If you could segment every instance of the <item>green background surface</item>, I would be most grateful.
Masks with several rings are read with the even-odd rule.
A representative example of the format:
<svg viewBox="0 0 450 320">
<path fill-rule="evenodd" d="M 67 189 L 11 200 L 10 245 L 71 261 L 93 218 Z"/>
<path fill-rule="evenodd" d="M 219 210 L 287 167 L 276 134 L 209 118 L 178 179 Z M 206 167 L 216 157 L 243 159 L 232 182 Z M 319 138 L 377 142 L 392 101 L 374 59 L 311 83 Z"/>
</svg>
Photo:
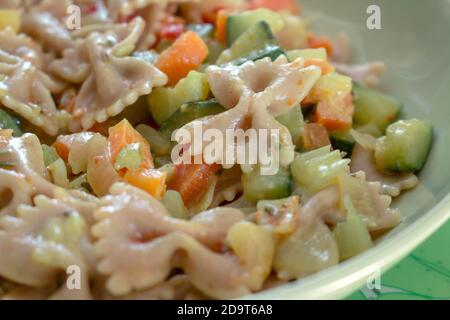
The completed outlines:
<svg viewBox="0 0 450 320">
<path fill-rule="evenodd" d="M 363 300 L 422 299 L 428 300 L 437 299 L 450 299 L 450 220 L 434 234 L 424 243 L 418 247 L 415 251 L 405 258 L 398 264 L 381 276 L 381 290 L 369 290 L 366 286 L 352 295 L 347 299 L 354 300 Z"/>
</svg>

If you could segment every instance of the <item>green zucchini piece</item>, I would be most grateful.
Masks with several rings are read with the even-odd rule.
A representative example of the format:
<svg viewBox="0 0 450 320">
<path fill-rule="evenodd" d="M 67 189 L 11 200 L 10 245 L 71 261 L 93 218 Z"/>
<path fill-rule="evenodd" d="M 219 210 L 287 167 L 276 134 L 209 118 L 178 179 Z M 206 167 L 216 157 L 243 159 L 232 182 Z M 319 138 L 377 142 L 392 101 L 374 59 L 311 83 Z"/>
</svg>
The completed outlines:
<svg viewBox="0 0 450 320">
<path fill-rule="evenodd" d="M 280 14 L 265 8 L 255 10 L 247 11 L 231 15 L 227 17 L 226 30 L 227 28 L 227 38 L 228 46 L 230 46 L 248 29 L 258 22 L 265 21 L 269 25 L 273 32 L 277 32 L 282 29 L 284 24 L 282 16 Z"/>
<path fill-rule="evenodd" d="M 302 142 L 302 133 L 304 128 L 304 124 L 305 124 L 302 111 L 300 105 L 297 105 L 286 113 L 281 115 L 276 118 L 276 120 L 286 127 L 289 131 L 291 135 L 293 141 L 295 145 L 299 148 L 301 148 Z"/>
<path fill-rule="evenodd" d="M 191 102 L 184 104 L 166 121 L 162 123 L 160 127 L 161 131 L 165 132 L 170 133 L 179 128 L 192 121 L 203 117 L 217 114 L 225 111 L 225 108 L 218 103 L 215 99 L 205 101 Z"/>
<path fill-rule="evenodd" d="M 12 129 L 13 131 L 13 136 L 17 137 L 22 135 L 23 133 L 20 127 L 20 121 L 18 118 L 2 109 L 0 109 L 0 129 Z"/>
<path fill-rule="evenodd" d="M 43 153 L 44 163 L 46 167 L 50 165 L 59 159 L 60 159 L 60 157 L 57 152 L 55 148 L 51 146 L 45 145 L 47 144 L 42 144 L 41 148 L 42 148 Z"/>
<path fill-rule="evenodd" d="M 330 139 L 334 150 L 339 150 L 346 153 L 346 158 L 350 158 L 352 154 L 355 143 L 356 143 L 355 140 L 350 133 L 351 132 L 346 132 L 342 133 L 333 133 L 330 135 Z"/>
<path fill-rule="evenodd" d="M 394 98 L 377 91 L 376 91 L 356 82 L 353 82 L 353 101 L 355 106 L 354 121 L 355 127 L 365 126 L 371 124 L 378 128 L 383 133 L 384 133 L 388 125 L 395 121 L 401 109 L 401 104 Z"/>
<path fill-rule="evenodd" d="M 259 21 L 243 33 L 234 43 L 230 48 L 222 52 L 216 63 L 219 64 L 232 63 L 238 65 L 242 64 L 248 61 L 255 61 L 269 56 L 273 61 L 279 56 L 286 53 L 284 51 L 276 42 L 269 25 L 264 21 Z"/>
<path fill-rule="evenodd" d="M 432 145 L 433 135 L 433 128 L 431 123 L 415 119 L 409 120 L 401 120 L 389 126 L 386 132 L 386 136 L 378 139 L 375 148 L 375 158 L 377 167 L 382 170 L 386 170 L 404 172 L 411 172 L 420 171 L 424 166 Z"/>
<path fill-rule="evenodd" d="M 176 86 L 172 88 L 162 87 L 155 88 L 151 94 L 147 98 L 151 114 L 155 121 L 159 124 L 170 118 L 170 116 L 178 110 L 182 104 L 192 101 L 197 101 L 206 100 L 209 94 L 210 88 L 205 74 L 195 71 L 190 71 L 187 77 L 179 81 Z"/>
<path fill-rule="evenodd" d="M 344 206 L 347 212 L 347 216 L 346 221 L 337 224 L 333 231 L 339 250 L 340 260 L 342 261 L 353 257 L 371 248 L 373 244 L 369 231 L 351 202 L 350 197 L 346 196 L 344 200 Z"/>
<path fill-rule="evenodd" d="M 314 194 L 319 191 L 335 183 L 340 175 L 349 174 L 349 159 L 342 159 L 341 153 L 337 150 L 330 152 L 330 147 L 328 146 L 309 152 L 301 154 L 296 157 L 291 165 L 291 171 L 296 183 L 301 187 L 305 188 L 310 194 Z"/>
<path fill-rule="evenodd" d="M 258 166 L 251 171 L 242 175 L 242 180 L 244 197 L 248 200 L 256 202 L 262 200 L 280 199 L 290 196 L 291 192 L 291 176 L 288 169 L 280 167 L 276 175 L 262 175 Z"/>
<path fill-rule="evenodd" d="M 145 124 L 141 124 L 136 127 L 136 130 L 149 142 L 151 149 L 152 154 L 156 156 L 161 156 L 170 155 L 172 148 L 172 144 L 169 137 L 168 137 L 161 132 Z"/>
</svg>

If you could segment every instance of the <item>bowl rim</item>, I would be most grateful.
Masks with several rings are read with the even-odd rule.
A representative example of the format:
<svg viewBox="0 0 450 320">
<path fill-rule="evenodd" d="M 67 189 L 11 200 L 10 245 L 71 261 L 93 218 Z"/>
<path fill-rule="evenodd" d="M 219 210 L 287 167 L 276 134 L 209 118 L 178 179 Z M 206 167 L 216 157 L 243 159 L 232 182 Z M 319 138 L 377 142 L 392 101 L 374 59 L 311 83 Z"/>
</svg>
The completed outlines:
<svg viewBox="0 0 450 320">
<path fill-rule="evenodd" d="M 396 263 L 406 256 L 436 231 L 450 219 L 450 192 L 435 205 L 405 229 L 377 244 L 372 248 L 357 256 L 332 267 L 299 280 L 257 293 L 242 297 L 242 299 L 275 300 L 283 299 L 290 300 L 296 299 L 301 300 L 321 300 L 342 299 L 359 289 L 370 279 L 376 271 L 385 272 Z"/>
</svg>

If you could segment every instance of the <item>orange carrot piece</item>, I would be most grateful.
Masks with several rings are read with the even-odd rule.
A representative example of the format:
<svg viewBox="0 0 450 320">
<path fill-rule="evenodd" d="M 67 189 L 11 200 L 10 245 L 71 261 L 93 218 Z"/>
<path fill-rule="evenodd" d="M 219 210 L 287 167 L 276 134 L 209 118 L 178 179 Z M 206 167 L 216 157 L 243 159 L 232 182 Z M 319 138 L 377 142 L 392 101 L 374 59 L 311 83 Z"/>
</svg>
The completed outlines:
<svg viewBox="0 0 450 320">
<path fill-rule="evenodd" d="M 143 157 L 143 161 L 141 167 L 146 169 L 154 167 L 152 154 L 151 153 L 150 146 L 146 139 L 142 137 L 139 132 L 136 131 L 128 121 L 129 120 L 124 119 L 116 125 L 109 130 L 108 145 L 109 155 L 112 163 L 114 164 L 118 155 L 123 148 L 129 144 L 136 143 L 140 143 L 140 150 Z"/>
<path fill-rule="evenodd" d="M 333 103 L 326 101 L 322 101 L 317 104 L 316 113 L 315 115 L 317 123 L 322 125 L 331 131 L 345 131 L 350 129 L 352 125 L 352 121 L 353 115 L 355 109 L 353 103 L 351 94 L 349 94 L 343 98 L 333 101 Z"/>
<path fill-rule="evenodd" d="M 179 36 L 171 46 L 162 52 L 156 63 L 157 67 L 168 76 L 168 85 L 173 86 L 181 79 L 186 77 L 188 73 L 192 70 L 198 69 L 209 54 L 208 47 L 199 35 L 192 31 L 188 31 Z"/>
<path fill-rule="evenodd" d="M 75 135 L 60 135 L 55 142 L 54 142 L 52 146 L 56 149 L 56 151 L 61 158 L 67 163 L 69 154 Z"/>
<path fill-rule="evenodd" d="M 311 48 L 324 48 L 326 51 L 328 56 L 331 56 L 333 53 L 333 45 L 330 39 L 326 37 L 322 36 L 315 36 L 311 33 L 308 37 L 308 47 Z"/>
<path fill-rule="evenodd" d="M 175 175 L 168 184 L 168 188 L 179 192 L 186 206 L 189 207 L 193 205 L 198 200 L 199 200 L 207 189 L 214 175 L 221 167 L 220 165 L 216 164 L 208 165 L 210 164 L 180 164 L 175 167 Z"/>
<path fill-rule="evenodd" d="M 321 147 L 326 146 L 331 144 L 327 130 L 322 124 L 314 123 L 305 123 L 302 138 L 304 148 L 308 150 L 313 150 Z"/>
<path fill-rule="evenodd" d="M 217 15 L 216 21 L 215 24 L 216 29 L 215 32 L 215 39 L 220 42 L 225 43 L 226 43 L 227 39 L 226 28 L 228 14 L 228 10 L 220 10 Z"/>
<path fill-rule="evenodd" d="M 250 8 L 253 9 L 260 8 L 262 7 L 270 9 L 274 11 L 286 11 L 292 14 L 297 15 L 301 14 L 301 8 L 297 1 L 293 0 L 251 0 L 250 3 Z"/>
<path fill-rule="evenodd" d="M 123 179 L 128 183 L 143 190 L 147 192 L 156 198 L 160 200 L 165 192 L 166 186 L 167 173 L 154 169 L 141 169 L 136 171 L 132 170 L 127 171 Z"/>
<path fill-rule="evenodd" d="M 312 66 L 312 65 L 320 67 L 322 72 L 322 75 L 325 75 L 333 71 L 334 71 L 334 69 L 332 65 L 326 60 L 309 58 L 304 60 L 304 65 L 305 67 Z"/>
</svg>

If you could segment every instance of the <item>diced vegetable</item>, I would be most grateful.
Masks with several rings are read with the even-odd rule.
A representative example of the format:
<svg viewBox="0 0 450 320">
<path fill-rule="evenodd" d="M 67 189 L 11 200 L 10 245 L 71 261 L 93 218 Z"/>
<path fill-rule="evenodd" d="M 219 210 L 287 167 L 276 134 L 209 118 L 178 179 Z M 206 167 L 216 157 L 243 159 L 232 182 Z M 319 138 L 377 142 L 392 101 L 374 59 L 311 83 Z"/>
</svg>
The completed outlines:
<svg viewBox="0 0 450 320">
<path fill-rule="evenodd" d="M 72 189 L 80 189 L 89 192 L 93 191 L 92 190 L 87 179 L 87 174 L 85 173 L 81 175 L 70 181 L 69 186 Z"/>
<path fill-rule="evenodd" d="M 302 134 L 302 143 L 303 147 L 307 150 L 312 150 L 326 146 L 331 144 L 329 137 L 328 132 L 324 126 L 320 124 L 316 123 L 305 123 Z"/>
<path fill-rule="evenodd" d="M 402 120 L 390 125 L 387 129 L 385 137 L 378 139 L 375 148 L 375 158 L 377 167 L 382 170 L 388 170 L 404 172 L 413 172 L 421 170 L 425 163 L 432 145 L 433 129 L 431 123 L 415 119 L 409 120 Z"/>
<path fill-rule="evenodd" d="M 167 120 L 161 124 L 161 130 L 170 133 L 175 130 L 196 119 L 201 118 L 207 116 L 214 115 L 225 111 L 225 108 L 218 103 L 215 99 L 212 99 L 207 101 L 191 102 L 184 104 Z"/>
<path fill-rule="evenodd" d="M 229 13 L 228 10 L 220 10 L 217 15 L 216 21 L 215 24 L 215 31 L 214 35 L 216 40 L 222 43 L 226 43 L 227 41 L 227 18 Z"/>
<path fill-rule="evenodd" d="M 74 135 L 59 135 L 56 140 L 52 145 L 56 150 L 59 156 L 66 162 L 68 161 L 69 154 L 71 146 L 75 137 Z"/>
<path fill-rule="evenodd" d="M 286 113 L 277 117 L 276 120 L 286 127 L 287 127 L 291 135 L 293 141 L 296 146 L 300 148 L 302 145 L 302 135 L 305 124 L 300 105 L 297 105 Z"/>
<path fill-rule="evenodd" d="M 313 49 L 318 48 L 324 48 L 330 57 L 333 53 L 333 45 L 331 41 L 331 40 L 326 37 L 321 36 L 317 36 L 311 35 L 308 39 L 308 47 Z"/>
<path fill-rule="evenodd" d="M 309 103 L 317 103 L 322 101 L 330 103 L 338 99 L 341 99 L 348 96 L 351 92 L 352 88 L 352 78 L 334 72 L 327 74 L 322 76 L 316 83 L 308 95 L 307 99 Z"/>
<path fill-rule="evenodd" d="M 133 170 L 137 170 L 140 166 L 142 164 L 143 160 L 140 149 L 140 143 L 132 143 L 123 147 L 120 151 L 115 160 L 114 165 L 115 170 L 119 171 L 123 169 Z"/>
<path fill-rule="evenodd" d="M 274 11 L 284 11 L 294 15 L 299 15 L 301 10 L 299 5 L 297 1 L 293 0 L 251 0 L 250 3 L 250 8 L 254 9 L 259 8 L 266 8 L 270 9 Z"/>
<path fill-rule="evenodd" d="M 6 27 L 10 27 L 17 33 L 19 32 L 21 23 L 21 16 L 22 12 L 21 10 L 13 9 L 1 9 L 0 12 L 0 30 L 2 30 L 6 28 Z"/>
<path fill-rule="evenodd" d="M 291 193 L 291 176 L 288 169 L 281 167 L 275 175 L 265 175 L 261 174 L 259 166 L 247 173 L 243 173 L 242 178 L 244 197 L 249 200 L 255 202 L 266 199 L 279 199 L 288 197 Z"/>
<path fill-rule="evenodd" d="M 354 118 L 355 126 L 358 127 L 372 124 L 378 128 L 383 135 L 387 126 L 394 121 L 395 121 L 401 108 L 401 104 L 396 99 L 362 85 L 356 82 L 353 82 L 353 100 L 355 108 Z"/>
<path fill-rule="evenodd" d="M 58 186 L 65 188 L 69 187 L 69 181 L 67 177 L 67 170 L 66 166 L 64 162 L 61 158 L 58 157 L 58 159 L 47 166 L 48 169 L 51 175 L 53 182 Z"/>
<path fill-rule="evenodd" d="M 327 60 L 327 53 L 325 49 L 326 48 L 318 48 L 314 49 L 300 49 L 302 50 L 297 49 L 288 51 L 286 54 L 289 60 L 289 61 L 293 61 L 300 57 L 306 59 L 312 59 Z"/>
<path fill-rule="evenodd" d="M 195 23 L 187 25 L 187 29 L 196 32 L 200 37 L 205 38 L 207 39 L 212 37 L 214 32 L 214 27 L 212 24 L 208 23 Z"/>
<path fill-rule="evenodd" d="M 169 155 L 172 148 L 172 144 L 169 138 L 158 130 L 155 129 L 147 125 L 141 124 L 136 127 L 136 130 L 150 143 L 152 153 L 160 156 Z"/>
<path fill-rule="evenodd" d="M 359 130 L 351 129 L 349 133 L 353 140 L 360 145 L 365 149 L 370 150 L 374 150 L 375 148 L 376 143 L 377 139 L 373 136 L 372 135 L 361 132 Z"/>
<path fill-rule="evenodd" d="M 330 73 L 334 71 L 334 67 L 331 64 L 331 63 L 326 60 L 319 59 L 315 58 L 306 58 L 304 61 L 304 66 L 307 67 L 312 66 L 316 66 L 320 68 L 323 76 Z"/>
<path fill-rule="evenodd" d="M 142 157 L 142 162 L 140 166 L 142 168 L 154 168 L 152 155 L 150 150 L 150 146 L 146 140 L 136 131 L 126 119 L 125 119 L 113 127 L 111 127 L 109 131 L 108 144 L 109 156 L 111 161 L 115 166 L 116 160 L 119 155 L 124 148 L 131 144 L 138 143 Z"/>
<path fill-rule="evenodd" d="M 228 15 L 226 24 L 227 42 L 230 47 L 244 32 L 255 24 L 260 21 L 265 21 L 270 27 L 273 33 L 277 32 L 282 29 L 284 24 L 282 16 L 280 14 L 265 8 L 249 11 Z"/>
<path fill-rule="evenodd" d="M 305 188 L 310 194 L 314 194 L 327 187 L 338 182 L 338 176 L 345 174 L 349 174 L 349 159 L 342 159 L 341 152 L 337 150 L 323 155 L 321 153 L 325 150 L 329 150 L 329 146 L 319 150 L 320 152 L 313 151 L 312 153 L 307 153 L 301 154 L 296 157 L 291 165 L 292 174 L 295 180 L 300 186 Z"/>
<path fill-rule="evenodd" d="M 169 182 L 168 185 L 168 189 L 174 190 L 179 192 L 186 206 L 189 208 L 194 205 L 203 195 L 206 191 L 215 174 L 220 170 L 221 166 L 216 164 L 208 165 L 210 164 L 180 164 L 175 167 L 175 174 Z"/>
<path fill-rule="evenodd" d="M 333 147 L 333 149 L 338 150 L 339 150 L 346 153 L 346 157 L 350 158 L 352 154 L 355 143 L 355 140 L 348 130 L 347 132 L 339 133 L 332 133 L 330 136 L 331 143 Z"/>
<path fill-rule="evenodd" d="M 317 105 L 316 110 L 315 119 L 317 123 L 321 124 L 329 130 L 334 131 L 346 131 L 352 128 L 352 120 L 355 108 L 352 102 L 352 97 L 350 93 L 348 93 L 347 96 L 338 96 L 334 99 L 327 99 L 320 101 Z"/>
<path fill-rule="evenodd" d="M 333 231 L 339 249 L 340 261 L 345 260 L 355 256 L 367 250 L 373 246 L 372 240 L 367 228 L 356 211 L 348 195 L 344 200 L 344 205 L 346 209 L 347 213 L 346 221 L 337 224 Z"/>
<path fill-rule="evenodd" d="M 114 169 L 113 164 L 109 156 L 108 145 L 108 140 L 103 136 L 99 134 L 95 134 L 86 144 L 87 166 L 88 181 L 94 193 L 98 196 L 102 196 L 108 193 L 111 186 L 115 183 L 122 180 L 116 170 Z"/>
<path fill-rule="evenodd" d="M 12 129 L 13 131 L 13 135 L 17 137 L 22 135 L 22 131 L 20 127 L 20 120 L 16 117 L 2 109 L 0 109 L 0 130 L 5 129 Z M 1 17 L 0 20 L 1 22 Z"/>
<path fill-rule="evenodd" d="M 42 144 L 42 149 L 43 153 L 44 161 L 45 166 L 48 166 L 57 160 L 61 158 L 60 157 L 56 151 L 56 149 L 45 144 Z"/>
<path fill-rule="evenodd" d="M 161 28 L 159 34 L 161 39 L 166 39 L 173 40 L 178 38 L 185 30 L 185 24 L 184 19 L 181 18 L 176 16 L 170 15 L 168 15 L 163 19 Z"/>
<path fill-rule="evenodd" d="M 156 198 L 160 200 L 162 197 L 166 189 L 166 183 L 167 173 L 154 169 L 148 169 L 144 168 L 137 170 L 128 170 L 124 176 L 124 180 L 130 184 L 143 190 L 147 192 Z"/>
<path fill-rule="evenodd" d="M 189 213 L 183 202 L 183 200 L 180 194 L 176 191 L 172 190 L 168 190 L 164 195 L 162 201 L 171 216 L 180 219 L 189 219 Z"/>
<path fill-rule="evenodd" d="M 226 48 L 225 44 L 222 43 L 214 39 L 207 39 L 206 42 L 209 52 L 208 56 L 204 63 L 204 64 L 200 70 L 204 70 L 208 65 L 215 64 L 217 60 L 222 53 Z"/>
<path fill-rule="evenodd" d="M 360 217 L 365 226 L 369 228 L 375 227 L 378 223 L 378 219 L 379 215 L 377 206 L 380 206 L 375 201 L 372 194 L 368 184 L 366 181 L 360 178 L 349 175 L 340 175 L 338 178 L 338 184 L 342 197 L 342 204 L 344 204 L 345 197 L 348 196 Z"/>
<path fill-rule="evenodd" d="M 186 78 L 182 79 L 174 88 L 156 88 L 148 97 L 148 102 L 152 116 L 157 123 L 161 124 L 180 108 L 181 105 L 187 102 L 207 100 L 210 89 L 209 84 L 206 78 L 205 74 L 195 71 L 190 71 Z"/>
<path fill-rule="evenodd" d="M 208 55 L 208 47 L 199 35 L 192 31 L 188 31 L 183 34 L 168 48 L 162 52 L 156 63 L 157 67 L 168 76 L 168 85 L 173 86 L 180 80 L 186 77 L 190 71 L 198 69 L 201 65 Z"/>
<path fill-rule="evenodd" d="M 265 280 L 271 271 L 272 263 L 275 251 L 275 242 L 270 231 L 262 227 L 246 221 L 242 221 L 235 224 L 229 229 L 226 237 L 227 243 L 241 262 L 243 266 L 247 271 L 247 275 L 245 281 L 251 290 L 260 290 L 262 287 Z"/>
<path fill-rule="evenodd" d="M 274 61 L 279 55 L 284 54 L 284 51 L 278 46 L 267 22 L 263 21 L 259 21 L 244 32 L 233 44 L 230 49 L 223 51 L 217 60 L 217 64 L 222 64 L 232 62 L 237 65 L 238 65 L 250 60 L 255 61 L 269 56 Z"/>
</svg>

